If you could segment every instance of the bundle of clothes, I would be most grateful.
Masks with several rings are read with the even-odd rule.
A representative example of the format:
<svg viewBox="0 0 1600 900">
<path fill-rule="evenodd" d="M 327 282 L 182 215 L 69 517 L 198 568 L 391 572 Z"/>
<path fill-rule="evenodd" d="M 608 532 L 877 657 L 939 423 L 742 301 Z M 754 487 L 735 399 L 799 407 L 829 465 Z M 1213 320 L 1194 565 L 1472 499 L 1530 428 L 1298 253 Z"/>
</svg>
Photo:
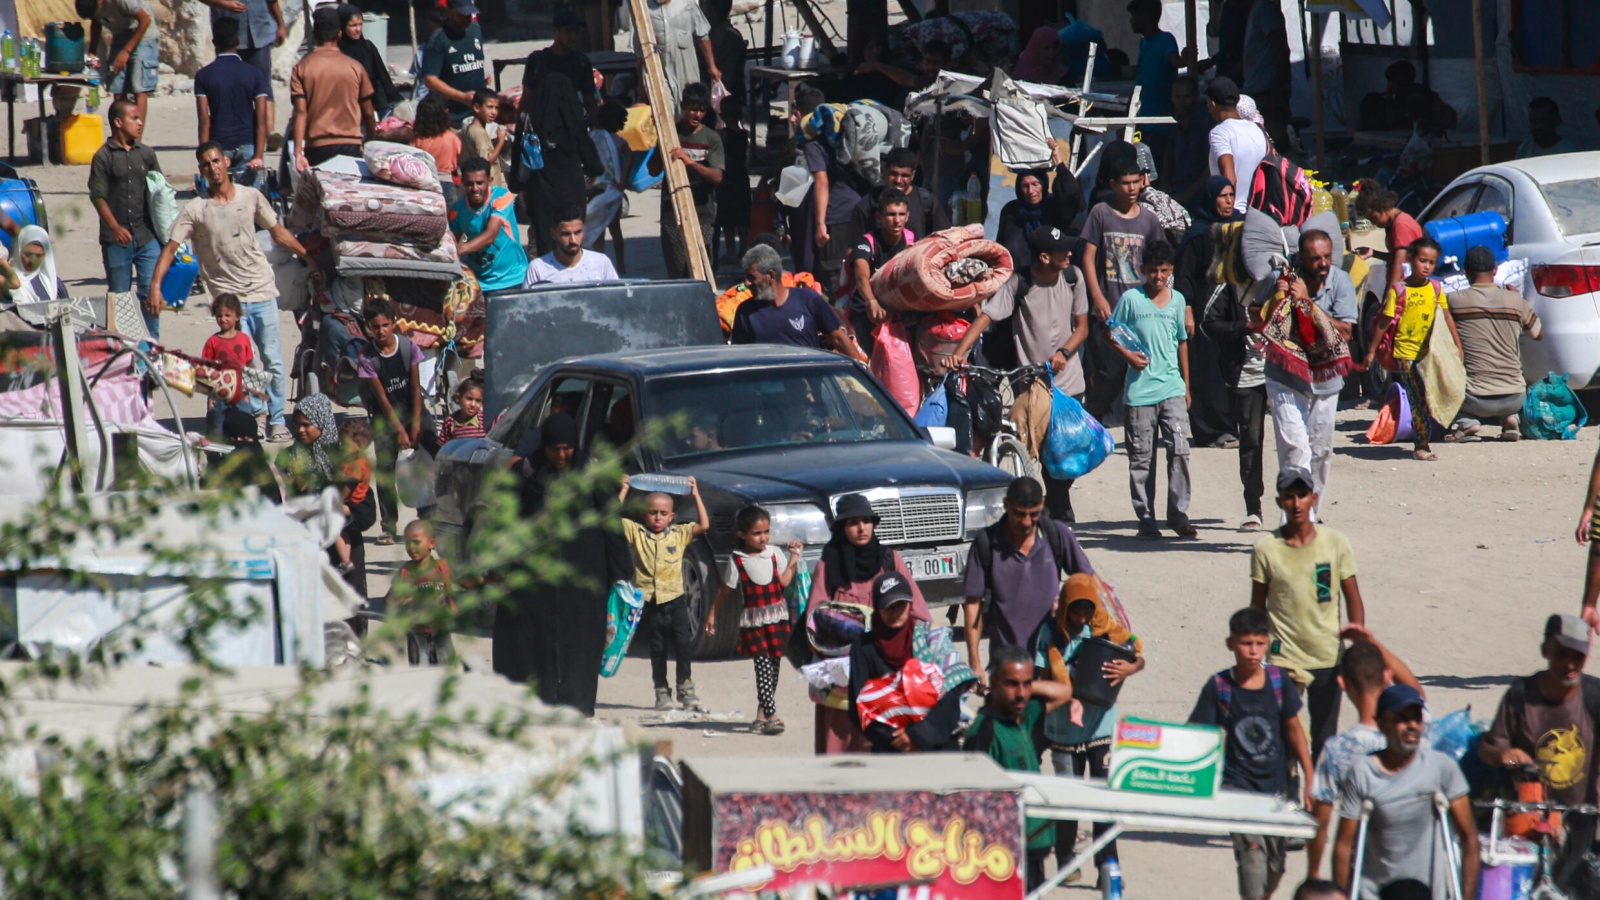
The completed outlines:
<svg viewBox="0 0 1600 900">
<path fill-rule="evenodd" d="M 413 278 L 450 282 L 463 276 L 456 243 L 449 229 L 448 212 L 433 159 L 426 151 L 396 143 L 372 141 L 363 146 L 363 160 L 339 159 L 308 171 L 298 187 L 289 225 L 295 231 L 319 231 L 330 241 L 335 272 L 340 276 Z"/>
</svg>

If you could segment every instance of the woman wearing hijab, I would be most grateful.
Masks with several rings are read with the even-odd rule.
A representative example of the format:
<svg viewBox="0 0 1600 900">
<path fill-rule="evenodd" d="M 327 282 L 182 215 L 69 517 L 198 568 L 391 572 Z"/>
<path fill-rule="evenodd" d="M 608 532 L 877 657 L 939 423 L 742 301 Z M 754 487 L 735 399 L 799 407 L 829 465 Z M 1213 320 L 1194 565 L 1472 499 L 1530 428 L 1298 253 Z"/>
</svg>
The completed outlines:
<svg viewBox="0 0 1600 900">
<path fill-rule="evenodd" d="M 897 572 L 882 573 L 872 582 L 873 610 L 870 629 L 851 650 L 848 695 L 848 713 L 852 721 L 862 724 L 862 695 L 873 696 L 902 672 L 914 679 L 915 673 L 906 673 L 907 664 L 916 659 L 921 670 L 936 668 L 917 661 L 915 646 L 918 624 L 913 617 L 914 581 Z M 961 713 L 960 699 L 970 681 L 948 686 L 920 719 L 898 715 L 906 706 L 915 705 L 917 697 L 910 703 L 897 703 L 894 724 L 870 714 L 861 728 L 873 753 L 937 751 L 953 747 Z"/>
<path fill-rule="evenodd" d="M 572 567 L 575 578 L 549 584 L 535 571 L 524 572 L 522 583 L 494 610 L 492 670 L 518 683 L 535 682 L 542 703 L 572 707 L 587 716 L 593 716 L 606 637 L 607 600 L 610 586 L 620 580 L 631 580 L 634 566 L 627 546 L 614 526 L 592 525 L 581 528 L 552 551 Z M 546 419 L 513 469 L 520 476 L 519 517 L 525 520 L 542 515 L 549 486 L 558 479 L 579 472 L 588 461 L 578 448 L 578 426 L 570 415 L 557 412 Z M 596 487 L 587 500 L 597 510 L 605 511 L 615 494 Z"/>
<path fill-rule="evenodd" d="M 1051 226 L 1070 234 L 1072 222 L 1083 207 L 1084 201 L 1078 180 L 1060 159 L 1058 149 L 1052 148 L 1054 183 L 1050 183 L 1051 169 L 1028 170 L 1016 174 L 1016 199 L 1005 204 L 1000 213 L 997 240 L 1011 253 L 1014 265 L 1019 269 L 1023 267 L 1017 260 L 1031 260 L 1033 255 L 1029 247 L 1028 238 L 1038 227 Z"/>
<path fill-rule="evenodd" d="M 66 298 L 68 294 L 64 284 L 59 280 L 50 237 L 44 228 L 36 225 L 28 225 L 21 229 L 15 240 L 20 264 L 15 268 L 22 287 L 13 294 L 16 300 L 23 302 L 44 302 Z"/>
<path fill-rule="evenodd" d="M 233 406 L 223 413 L 222 435 L 232 449 L 225 453 L 207 454 L 215 457 L 208 462 L 205 485 L 209 488 L 239 489 L 249 487 L 256 487 L 264 498 L 275 504 L 282 502 L 284 485 L 260 441 L 259 428 L 254 416 L 242 409 Z"/>
<path fill-rule="evenodd" d="M 1223 208 L 1222 197 L 1231 205 L 1235 196 L 1233 183 L 1223 175 L 1210 176 L 1204 186 L 1205 199 L 1198 209 L 1179 249 L 1173 285 L 1187 301 L 1197 328 L 1190 327 L 1190 369 L 1193 400 L 1189 413 L 1195 445 L 1230 449 L 1239 445 L 1240 438 L 1232 409 L 1230 384 L 1223 360 L 1227 354 L 1219 346 L 1220 336 L 1205 326 L 1217 305 L 1230 310 L 1239 304 L 1235 286 L 1212 264 L 1219 239 L 1232 223 L 1236 232 L 1245 217 L 1231 206 Z"/>
<path fill-rule="evenodd" d="M 912 578 L 908 567 L 899 553 L 882 545 L 874 533 L 879 519 L 864 495 L 850 493 L 839 500 L 831 538 L 812 573 L 812 588 L 807 608 L 813 610 L 825 602 L 856 610 L 864 622 L 872 617 L 874 608 L 873 588 L 878 575 L 888 572 L 898 574 L 909 583 L 912 596 L 911 618 L 927 624 L 932 620 L 925 600 Z M 816 709 L 814 747 L 816 755 L 868 751 L 870 747 L 858 721 L 850 715 L 848 693 L 835 688 Z"/>
<path fill-rule="evenodd" d="M 572 81 L 562 72 L 546 72 L 530 86 L 525 78 L 517 129 L 513 139 L 511 184 L 521 194 L 524 205 L 531 215 L 530 229 L 537 256 L 553 250 L 551 230 L 557 212 L 572 207 L 585 208 L 587 181 L 605 172 L 587 128 L 585 116 Z"/>
<path fill-rule="evenodd" d="M 1062 59 L 1060 34 L 1054 27 L 1041 26 L 1035 29 L 1011 74 L 1014 79 L 1049 85 L 1061 84 L 1066 72 L 1066 66 Z"/>
<path fill-rule="evenodd" d="M 374 90 L 373 103 L 377 119 L 381 122 L 400 100 L 400 95 L 391 78 L 387 62 L 382 51 L 371 41 L 364 38 L 364 24 L 363 13 L 359 7 L 347 3 L 339 6 L 337 11 L 342 28 L 339 40 L 339 48 L 343 54 L 361 64 L 366 71 Z"/>
<path fill-rule="evenodd" d="M 328 486 L 337 486 L 342 480 L 338 426 L 330 398 L 317 392 L 303 398 L 298 402 L 291 424 L 295 442 L 280 455 L 278 468 L 284 478 L 287 497 L 319 493 Z M 350 506 L 350 512 L 341 535 L 348 543 L 350 568 L 343 573 L 344 580 L 364 598 L 368 597 L 363 532 L 377 522 L 376 492 L 369 490 L 363 500 Z M 329 562 L 336 565 L 340 562 L 334 548 L 328 547 Z"/>
</svg>

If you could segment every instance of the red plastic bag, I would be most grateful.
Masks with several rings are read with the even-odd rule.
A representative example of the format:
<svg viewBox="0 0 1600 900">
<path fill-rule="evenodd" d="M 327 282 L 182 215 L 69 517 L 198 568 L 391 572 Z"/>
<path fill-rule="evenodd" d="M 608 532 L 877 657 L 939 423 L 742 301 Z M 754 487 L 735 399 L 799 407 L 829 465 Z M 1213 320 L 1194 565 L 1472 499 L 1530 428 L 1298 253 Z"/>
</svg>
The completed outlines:
<svg viewBox="0 0 1600 900">
<path fill-rule="evenodd" d="M 878 722 L 897 729 L 920 721 L 928 715 L 944 693 L 944 677 L 938 667 L 913 657 L 898 671 L 864 683 L 857 698 L 857 707 L 862 727 Z"/>
<path fill-rule="evenodd" d="M 906 328 L 898 316 L 892 316 L 875 328 L 873 334 L 875 345 L 869 361 L 869 370 L 908 414 L 914 417 L 920 406 L 920 385 Z"/>
</svg>

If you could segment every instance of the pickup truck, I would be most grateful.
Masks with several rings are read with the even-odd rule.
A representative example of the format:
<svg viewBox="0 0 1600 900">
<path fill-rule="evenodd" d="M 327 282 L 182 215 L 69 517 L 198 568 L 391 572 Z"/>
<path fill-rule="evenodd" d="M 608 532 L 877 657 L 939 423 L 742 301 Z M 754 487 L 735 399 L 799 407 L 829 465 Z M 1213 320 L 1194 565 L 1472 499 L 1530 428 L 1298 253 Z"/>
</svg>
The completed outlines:
<svg viewBox="0 0 1600 900">
<path fill-rule="evenodd" d="M 720 568 L 735 547 L 734 514 L 754 502 L 771 512 L 773 545 L 803 541 L 805 565 L 814 563 L 828 539 L 838 498 L 864 492 L 881 518 L 880 539 L 902 553 L 932 606 L 960 602 L 967 549 L 975 532 L 1000 519 L 1009 475 L 976 459 L 936 446 L 860 364 L 826 352 L 774 345 L 715 345 L 596 354 L 570 358 L 542 367 L 483 438 L 458 440 L 443 446 L 438 456 L 436 523 L 445 538 L 470 534 L 485 471 L 507 466 L 517 445 L 554 410 L 569 411 L 579 422 L 582 449 L 604 440 L 627 449 L 629 471 L 696 476 L 710 513 L 712 529 L 689 550 L 683 575 L 697 629 L 716 593 Z M 714 657 L 729 655 L 737 640 L 738 604 L 728 604 L 720 611 L 715 635 L 697 634 L 697 656 Z M 682 426 L 646 447 L 630 439 L 668 421 Z M 680 519 L 693 508 L 680 502 Z"/>
</svg>

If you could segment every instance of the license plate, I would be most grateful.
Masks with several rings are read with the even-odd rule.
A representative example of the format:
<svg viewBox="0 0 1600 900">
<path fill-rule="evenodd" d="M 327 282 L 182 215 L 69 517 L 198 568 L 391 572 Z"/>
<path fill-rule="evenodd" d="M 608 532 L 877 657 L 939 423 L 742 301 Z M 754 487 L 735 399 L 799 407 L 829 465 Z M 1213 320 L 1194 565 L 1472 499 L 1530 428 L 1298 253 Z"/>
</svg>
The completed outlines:
<svg viewBox="0 0 1600 900">
<path fill-rule="evenodd" d="M 932 579 L 947 579 L 963 577 L 967 552 L 966 546 L 945 550 L 918 552 L 903 552 L 902 554 L 913 577 L 919 580 Z"/>
</svg>

